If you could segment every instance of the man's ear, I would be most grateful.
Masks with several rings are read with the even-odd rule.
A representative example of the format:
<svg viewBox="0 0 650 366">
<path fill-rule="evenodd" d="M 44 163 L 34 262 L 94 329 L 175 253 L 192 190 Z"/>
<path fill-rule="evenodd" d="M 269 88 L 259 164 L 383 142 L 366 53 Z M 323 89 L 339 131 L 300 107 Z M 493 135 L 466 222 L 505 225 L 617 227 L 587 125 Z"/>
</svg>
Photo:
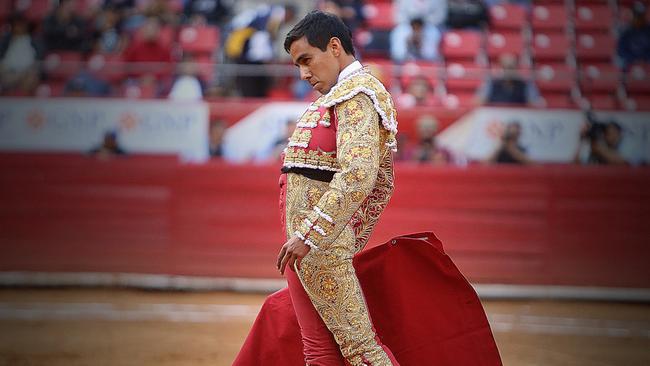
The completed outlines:
<svg viewBox="0 0 650 366">
<path fill-rule="evenodd" d="M 332 53 L 335 57 L 339 57 L 341 54 L 341 52 L 344 52 L 340 39 L 337 37 L 332 37 L 329 42 L 329 45 L 332 51 Z"/>
</svg>

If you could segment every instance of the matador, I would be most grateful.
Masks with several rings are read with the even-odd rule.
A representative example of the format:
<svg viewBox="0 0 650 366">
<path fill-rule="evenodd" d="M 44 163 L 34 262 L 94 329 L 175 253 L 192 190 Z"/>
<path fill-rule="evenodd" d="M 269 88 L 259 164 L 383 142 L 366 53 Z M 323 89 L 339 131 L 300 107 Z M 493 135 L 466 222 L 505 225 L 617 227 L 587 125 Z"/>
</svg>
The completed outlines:
<svg viewBox="0 0 650 366">
<path fill-rule="evenodd" d="M 380 81 L 356 60 L 350 31 L 337 16 L 315 10 L 301 20 L 287 35 L 284 46 L 299 70 L 301 78 L 309 83 L 320 95 L 299 119 L 285 151 L 280 181 L 281 191 L 280 200 L 281 212 L 287 240 L 280 250 L 277 267 L 286 276 L 291 303 L 299 326 L 302 343 L 303 362 L 310 366 L 392 366 L 401 365 L 375 329 L 353 261 L 355 257 L 365 246 L 381 214 L 387 205 L 394 189 L 392 152 L 396 149 L 397 120 L 392 98 Z M 244 346 L 235 364 L 280 365 L 280 361 L 260 354 L 258 361 L 250 361 L 252 352 L 263 352 L 250 340 L 251 347 Z M 278 315 L 275 319 L 257 319 L 268 324 L 284 319 Z M 277 347 L 283 348 L 282 340 L 275 340 Z M 480 323 L 483 332 L 486 323 Z"/>
</svg>

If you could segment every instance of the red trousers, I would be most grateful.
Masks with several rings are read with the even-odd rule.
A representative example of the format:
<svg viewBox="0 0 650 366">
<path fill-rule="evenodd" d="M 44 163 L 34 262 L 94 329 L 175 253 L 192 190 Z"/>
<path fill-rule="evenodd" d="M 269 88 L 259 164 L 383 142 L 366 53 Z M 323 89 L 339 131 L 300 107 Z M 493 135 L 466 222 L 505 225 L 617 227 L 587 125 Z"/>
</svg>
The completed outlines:
<svg viewBox="0 0 650 366">
<path fill-rule="evenodd" d="M 350 365 L 344 358 L 334 337 L 313 305 L 299 278 L 294 269 L 295 268 L 288 268 L 285 272 L 289 290 L 293 306 L 300 329 L 303 346 L 303 351 L 306 364 L 310 366 L 346 366 Z M 286 208 L 285 200 L 286 196 L 286 175 L 282 174 L 280 178 L 280 201 L 279 203 L 281 214 L 282 225 L 286 232 L 285 212 Z M 392 353 L 386 346 L 382 344 L 378 336 L 375 336 L 375 341 L 384 351 L 390 360 L 393 366 L 399 366 Z M 372 365 L 367 360 L 366 365 Z"/>
</svg>

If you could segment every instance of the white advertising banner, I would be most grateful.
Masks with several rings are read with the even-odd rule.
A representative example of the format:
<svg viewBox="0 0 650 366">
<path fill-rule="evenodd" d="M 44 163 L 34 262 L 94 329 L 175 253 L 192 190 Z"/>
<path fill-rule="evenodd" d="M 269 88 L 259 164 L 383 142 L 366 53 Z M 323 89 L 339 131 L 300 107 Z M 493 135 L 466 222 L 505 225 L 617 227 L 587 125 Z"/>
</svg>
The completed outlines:
<svg viewBox="0 0 650 366">
<path fill-rule="evenodd" d="M 119 145 L 128 153 L 165 153 L 178 154 L 186 160 L 202 161 L 208 158 L 208 122 L 209 114 L 207 104 L 200 102 L 178 102 L 166 100 L 136 101 L 116 99 L 68 98 L 37 99 L 33 98 L 0 98 L 0 151 L 74 151 L 85 152 L 101 144 L 105 133 L 109 131 L 117 132 Z"/>
<path fill-rule="evenodd" d="M 522 128 L 519 144 L 524 147 L 529 158 L 541 162 L 573 162 L 580 140 L 580 132 L 585 120 L 585 114 L 576 110 L 543 110 L 520 108 L 481 107 L 471 112 L 440 133 L 438 140 L 441 145 L 472 160 L 487 160 L 500 145 L 502 133 L 510 122 L 518 122 Z M 623 134 L 620 150 L 621 154 L 629 161 L 636 164 L 650 161 L 650 113 L 615 112 L 599 113 L 594 114 L 599 121 L 606 122 L 613 120 L 622 126 Z"/>
</svg>

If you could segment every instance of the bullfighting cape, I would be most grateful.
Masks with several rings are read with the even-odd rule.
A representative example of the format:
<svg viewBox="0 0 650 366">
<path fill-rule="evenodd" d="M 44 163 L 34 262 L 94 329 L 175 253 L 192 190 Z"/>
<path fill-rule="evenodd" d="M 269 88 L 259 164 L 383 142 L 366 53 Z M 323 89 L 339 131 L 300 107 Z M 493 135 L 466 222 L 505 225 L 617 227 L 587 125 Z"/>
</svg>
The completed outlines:
<svg viewBox="0 0 650 366">
<path fill-rule="evenodd" d="M 383 244 L 363 251 L 354 258 L 354 265 L 363 290 L 374 325 L 384 344 L 388 346 L 402 366 L 502 366 L 497 347 L 480 300 L 472 287 L 444 251 L 441 242 L 429 231 L 394 238 Z M 250 332 L 233 364 L 235 366 L 303 366 L 304 361 L 300 331 L 288 290 L 285 288 L 267 297 Z"/>
</svg>

